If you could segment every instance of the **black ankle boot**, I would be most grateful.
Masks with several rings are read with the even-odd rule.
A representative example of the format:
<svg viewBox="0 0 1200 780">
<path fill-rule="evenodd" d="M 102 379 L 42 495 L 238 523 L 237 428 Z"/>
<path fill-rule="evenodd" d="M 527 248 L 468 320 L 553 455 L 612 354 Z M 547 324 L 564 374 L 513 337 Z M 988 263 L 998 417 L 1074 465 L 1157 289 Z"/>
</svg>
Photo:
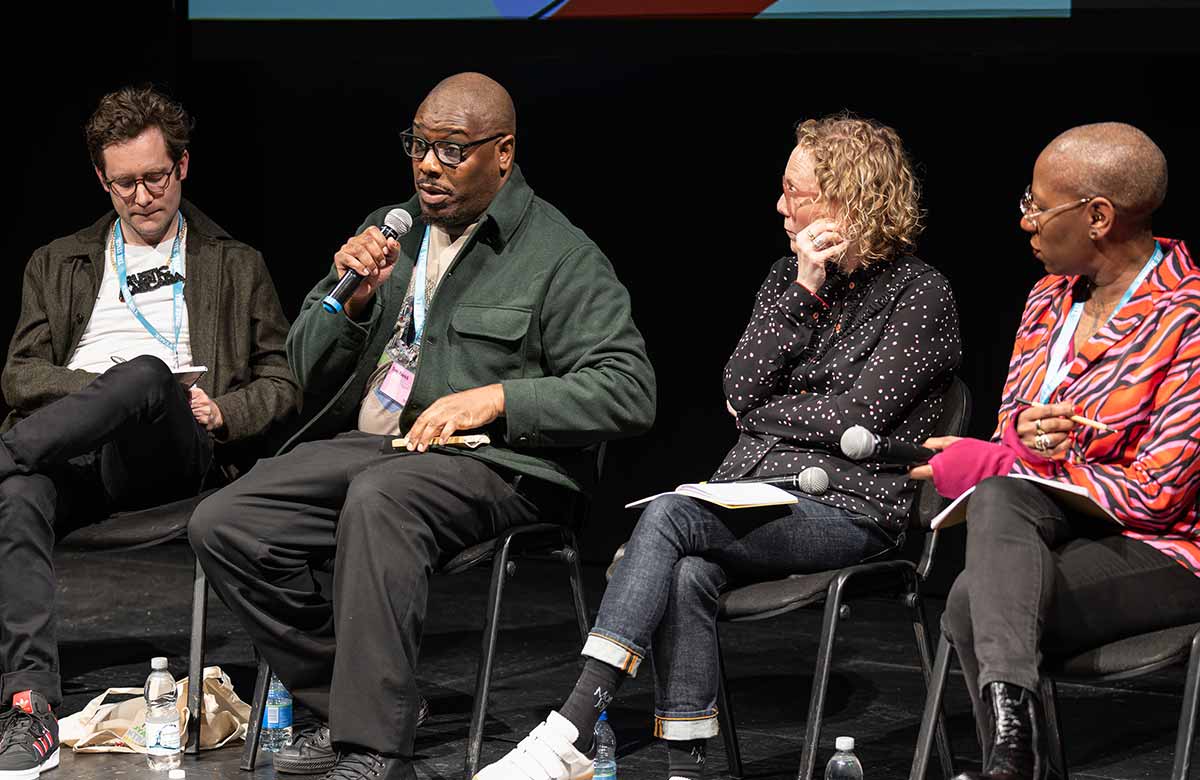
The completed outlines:
<svg viewBox="0 0 1200 780">
<path fill-rule="evenodd" d="M 991 703 L 994 720 L 994 738 L 982 773 L 969 772 L 958 775 L 954 780 L 1042 780 L 1044 772 L 1040 744 L 1042 730 L 1040 708 L 1032 692 L 1018 686 L 996 681 L 985 686 L 985 695 Z"/>
</svg>

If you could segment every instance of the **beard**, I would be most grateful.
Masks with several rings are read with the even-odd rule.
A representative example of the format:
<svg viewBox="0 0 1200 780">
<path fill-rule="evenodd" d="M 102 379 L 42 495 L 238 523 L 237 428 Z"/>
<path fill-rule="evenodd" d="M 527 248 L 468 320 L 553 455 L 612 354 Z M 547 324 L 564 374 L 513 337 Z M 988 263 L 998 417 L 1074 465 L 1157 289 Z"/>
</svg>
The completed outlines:
<svg viewBox="0 0 1200 780">
<path fill-rule="evenodd" d="M 466 216 L 459 212 L 453 212 L 442 214 L 428 214 L 423 209 L 419 219 L 425 224 L 429 226 L 436 226 L 447 230 L 455 228 L 465 228 L 477 221 L 480 215 Z"/>
</svg>

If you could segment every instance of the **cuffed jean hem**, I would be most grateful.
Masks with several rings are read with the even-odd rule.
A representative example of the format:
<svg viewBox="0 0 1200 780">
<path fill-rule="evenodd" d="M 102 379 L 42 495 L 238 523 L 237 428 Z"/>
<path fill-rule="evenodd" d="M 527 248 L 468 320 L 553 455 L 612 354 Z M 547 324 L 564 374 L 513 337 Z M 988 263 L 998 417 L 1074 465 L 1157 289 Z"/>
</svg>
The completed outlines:
<svg viewBox="0 0 1200 780">
<path fill-rule="evenodd" d="M 692 713 L 674 713 L 667 715 L 656 713 L 654 723 L 654 736 L 662 739 L 679 741 L 711 738 L 719 733 L 719 724 L 717 710 L 713 709 L 707 711 Z"/>
<path fill-rule="evenodd" d="M 1031 675 L 1027 672 L 1023 673 L 1012 669 L 982 672 L 979 676 L 978 685 L 981 697 L 987 685 L 997 682 L 1018 686 L 1030 692 L 1036 697 L 1040 697 L 1040 675 L 1035 672 Z"/>
<path fill-rule="evenodd" d="M 594 629 L 589 635 L 581 654 L 612 666 L 625 673 L 630 677 L 636 677 L 639 666 L 644 656 L 644 652 L 628 643 L 619 637 L 609 636 Z"/>
</svg>

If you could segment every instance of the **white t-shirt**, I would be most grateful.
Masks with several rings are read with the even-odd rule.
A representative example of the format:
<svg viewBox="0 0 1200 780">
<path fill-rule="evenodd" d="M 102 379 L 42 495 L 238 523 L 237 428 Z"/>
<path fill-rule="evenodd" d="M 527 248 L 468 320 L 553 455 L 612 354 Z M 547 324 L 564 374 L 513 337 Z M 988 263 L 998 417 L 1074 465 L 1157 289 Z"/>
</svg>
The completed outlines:
<svg viewBox="0 0 1200 780">
<path fill-rule="evenodd" d="M 125 361 L 141 355 L 156 355 L 172 368 L 192 365 L 187 310 L 181 290 L 179 305 L 180 331 L 177 355 L 151 335 L 121 300 L 110 240 L 106 247 L 103 274 L 91 318 L 79 343 L 68 362 L 68 368 L 103 373 L 115 365 L 114 356 Z M 174 235 L 153 247 L 125 243 L 127 281 L 140 312 L 168 342 L 174 342 L 173 284 L 170 266 Z M 186 250 L 181 241 L 179 270 L 186 278 Z"/>
</svg>

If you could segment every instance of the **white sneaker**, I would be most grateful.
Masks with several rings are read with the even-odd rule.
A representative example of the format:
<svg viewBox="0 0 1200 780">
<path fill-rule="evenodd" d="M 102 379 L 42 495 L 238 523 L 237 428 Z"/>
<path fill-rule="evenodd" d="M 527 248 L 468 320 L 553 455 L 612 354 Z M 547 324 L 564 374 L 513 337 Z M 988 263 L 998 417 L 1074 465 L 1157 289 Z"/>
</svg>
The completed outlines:
<svg viewBox="0 0 1200 780">
<path fill-rule="evenodd" d="M 512 750 L 499 760 L 485 767 L 474 775 L 474 780 L 590 780 L 593 775 L 593 761 L 574 747 L 578 734 L 576 727 L 556 711 L 552 711 L 549 716 Z"/>
</svg>

